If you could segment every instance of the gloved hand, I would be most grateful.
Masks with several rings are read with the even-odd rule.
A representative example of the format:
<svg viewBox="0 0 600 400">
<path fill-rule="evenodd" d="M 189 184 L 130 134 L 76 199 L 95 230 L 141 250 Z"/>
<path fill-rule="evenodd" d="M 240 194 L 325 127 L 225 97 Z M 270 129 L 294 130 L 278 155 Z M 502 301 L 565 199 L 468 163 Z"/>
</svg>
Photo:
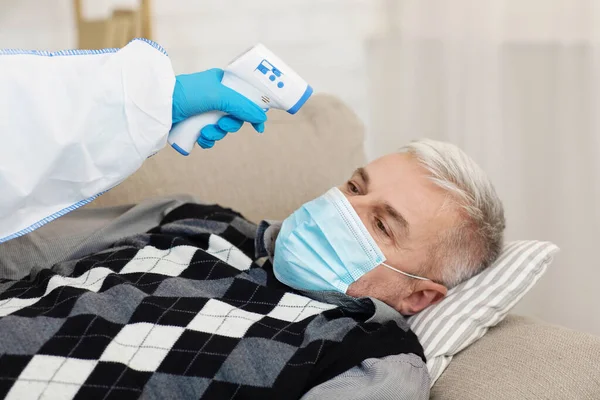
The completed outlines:
<svg viewBox="0 0 600 400">
<path fill-rule="evenodd" d="M 211 148 L 217 140 L 224 138 L 228 133 L 238 131 L 245 121 L 251 123 L 257 132 L 262 133 L 264 129 L 264 123 L 267 118 L 265 113 L 259 106 L 233 90 L 221 84 L 224 72 L 220 69 L 212 69 L 203 72 L 177 76 L 173 96 L 172 119 L 173 125 L 195 115 L 209 111 L 221 111 L 229 115 L 220 118 L 216 125 L 209 125 L 203 128 L 198 143 L 202 148 Z"/>
</svg>

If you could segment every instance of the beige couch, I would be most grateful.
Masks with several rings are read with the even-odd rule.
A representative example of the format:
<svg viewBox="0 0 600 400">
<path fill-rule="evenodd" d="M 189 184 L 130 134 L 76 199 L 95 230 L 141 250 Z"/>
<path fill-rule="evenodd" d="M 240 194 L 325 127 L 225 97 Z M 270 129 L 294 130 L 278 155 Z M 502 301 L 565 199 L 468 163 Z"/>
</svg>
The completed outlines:
<svg viewBox="0 0 600 400">
<path fill-rule="evenodd" d="M 355 115 L 337 99 L 326 96 L 315 96 L 297 116 L 271 112 L 267 132 L 261 136 L 248 129 L 232 135 L 209 151 L 196 150 L 188 159 L 167 148 L 147 161 L 143 168 L 128 180 L 93 203 L 92 207 L 137 202 L 156 195 L 189 193 L 204 201 L 217 202 L 240 211 L 249 218 L 257 221 L 264 218 L 283 219 L 299 205 L 347 178 L 353 169 L 365 163 L 363 152 L 363 127 Z M 432 399 L 507 399 L 600 399 L 600 338 L 549 325 L 528 318 L 509 316 L 480 340 L 457 355 L 446 371 L 432 389 Z"/>
</svg>

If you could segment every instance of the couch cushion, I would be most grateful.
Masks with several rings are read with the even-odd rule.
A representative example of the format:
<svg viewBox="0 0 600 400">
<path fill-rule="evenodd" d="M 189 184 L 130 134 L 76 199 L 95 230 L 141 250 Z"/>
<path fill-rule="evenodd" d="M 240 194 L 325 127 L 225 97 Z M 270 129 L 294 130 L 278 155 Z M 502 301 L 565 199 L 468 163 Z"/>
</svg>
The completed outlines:
<svg viewBox="0 0 600 400">
<path fill-rule="evenodd" d="M 550 325 L 533 319 L 510 315 L 478 341 L 455 356 L 453 360 L 432 389 L 432 399 L 447 400 L 473 400 L 477 399 L 512 400 L 537 400 L 541 399 L 572 400 L 600 399 L 600 337 Z"/>
<path fill-rule="evenodd" d="M 297 115 L 276 111 L 270 111 L 265 133 L 260 135 L 247 127 L 217 143 L 213 149 L 206 150 L 196 147 L 190 156 L 186 157 L 180 155 L 171 148 L 166 148 L 146 161 L 142 168 L 120 185 L 94 201 L 89 207 L 95 207 L 136 203 L 154 196 L 176 194 L 191 194 L 201 201 L 218 203 L 241 212 L 248 218 L 255 221 L 267 218 L 284 219 L 300 205 L 318 196 L 334 185 L 338 185 L 350 176 L 353 169 L 365 163 L 363 148 L 363 125 L 349 108 L 336 98 L 325 95 L 314 95 Z"/>
</svg>

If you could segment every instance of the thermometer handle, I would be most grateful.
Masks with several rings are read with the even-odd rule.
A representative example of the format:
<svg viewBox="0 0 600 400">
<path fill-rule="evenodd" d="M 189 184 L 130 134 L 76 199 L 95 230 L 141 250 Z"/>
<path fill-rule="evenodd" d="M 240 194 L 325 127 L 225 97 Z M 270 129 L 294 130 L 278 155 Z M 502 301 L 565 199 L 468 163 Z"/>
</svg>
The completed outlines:
<svg viewBox="0 0 600 400">
<path fill-rule="evenodd" d="M 189 155 L 195 144 L 199 139 L 201 143 L 204 139 L 200 135 L 201 130 L 207 125 L 216 124 L 217 122 L 225 113 L 218 111 L 211 111 L 197 115 L 180 122 L 174 126 L 169 135 L 168 141 L 174 149 L 183 155 Z"/>
</svg>

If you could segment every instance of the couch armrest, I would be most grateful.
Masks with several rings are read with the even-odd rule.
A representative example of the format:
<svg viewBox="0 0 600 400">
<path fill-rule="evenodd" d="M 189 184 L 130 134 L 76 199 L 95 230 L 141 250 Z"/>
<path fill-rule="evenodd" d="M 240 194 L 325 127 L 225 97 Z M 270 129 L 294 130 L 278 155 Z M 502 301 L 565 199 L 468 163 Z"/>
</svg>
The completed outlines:
<svg viewBox="0 0 600 400">
<path fill-rule="evenodd" d="M 455 356 L 447 369 L 432 388 L 431 399 L 453 400 L 488 399 L 502 400 L 555 399 L 565 400 L 600 399 L 600 337 L 553 326 L 530 318 L 509 315 L 505 320 L 492 329 L 481 339 Z"/>
</svg>

